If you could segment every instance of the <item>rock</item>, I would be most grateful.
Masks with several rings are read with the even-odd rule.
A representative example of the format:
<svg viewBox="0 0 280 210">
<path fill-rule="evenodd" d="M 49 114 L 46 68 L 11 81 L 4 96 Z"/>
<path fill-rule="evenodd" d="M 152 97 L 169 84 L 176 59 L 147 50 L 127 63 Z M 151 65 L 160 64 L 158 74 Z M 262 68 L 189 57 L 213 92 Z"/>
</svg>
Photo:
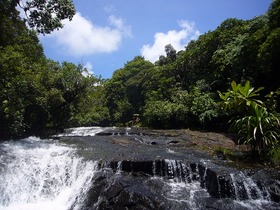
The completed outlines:
<svg viewBox="0 0 280 210">
<path fill-rule="evenodd" d="M 116 210 L 131 209 L 135 210 L 139 209 L 154 209 L 163 210 L 168 209 L 165 198 L 154 193 L 149 190 L 143 183 L 145 180 L 141 177 L 133 177 L 133 178 L 129 175 L 118 176 L 117 174 L 100 172 L 96 175 L 93 180 L 92 184 L 92 188 L 88 194 L 86 201 L 81 208 L 83 210 L 108 209 Z"/>
<path fill-rule="evenodd" d="M 163 187 L 166 187 L 166 183 L 171 182 L 184 185 L 195 183 L 201 185 L 201 191 L 196 192 L 199 198 L 194 198 L 197 209 L 242 209 L 241 206 L 236 206 L 233 200 L 237 199 L 242 201 L 248 199 L 247 191 L 244 187 L 242 177 L 253 177 L 253 180 L 263 193 L 267 192 L 265 198 L 270 196 L 273 201 L 280 202 L 280 186 L 275 182 L 263 182 L 273 175 L 270 171 L 268 174 L 264 173 L 254 174 L 254 168 L 250 173 L 232 180 L 231 174 L 240 175 L 241 171 L 228 165 L 223 153 L 218 153 L 216 157 L 210 156 L 207 152 L 199 150 L 206 147 L 213 151 L 217 148 L 223 148 L 223 147 L 235 149 L 235 143 L 221 134 L 213 134 L 201 133 L 181 130 L 178 135 L 167 135 L 165 131 L 118 128 L 109 130 L 91 137 L 64 137 L 59 140 L 78 146 L 78 154 L 87 159 L 97 161 L 102 160 L 99 171 L 92 180 L 92 186 L 80 210 L 108 209 L 192 209 L 192 203 L 178 201 L 176 197 L 167 198 L 163 191 Z M 213 203 L 222 200 L 221 207 Z M 279 173 L 275 173 L 275 180 L 279 180 Z M 253 188 L 252 199 L 257 198 Z M 207 196 L 203 197 L 206 192 Z"/>
<path fill-rule="evenodd" d="M 280 184 L 276 182 L 271 184 L 268 187 L 268 192 L 270 193 L 271 199 L 275 202 L 280 202 Z"/>
<path fill-rule="evenodd" d="M 172 140 L 172 141 L 167 142 L 167 144 L 178 144 L 180 142 L 176 140 Z"/>
<path fill-rule="evenodd" d="M 217 151 L 215 152 L 218 159 L 222 160 L 226 160 L 227 159 L 225 155 L 222 151 Z"/>
<path fill-rule="evenodd" d="M 153 161 L 147 160 L 124 160 L 120 162 L 112 161 L 105 164 L 101 164 L 104 168 L 97 172 L 93 178 L 91 183 L 92 187 L 87 194 L 85 201 L 79 209 L 84 210 L 94 210 L 98 209 L 119 210 L 125 209 L 129 210 L 156 209 L 162 210 L 173 209 L 217 209 L 221 210 L 242 209 L 247 209 L 232 201 L 237 199 L 241 201 L 249 199 L 248 192 L 245 187 L 243 178 L 248 178 L 243 174 L 234 178 L 229 174 L 232 172 L 220 167 L 209 168 L 197 163 L 189 163 L 177 160 L 157 160 Z M 179 185 L 186 183 L 200 183 L 201 190 L 195 190 L 194 193 L 193 201 L 183 202 L 182 203 L 175 197 L 170 198 L 164 191 L 170 179 L 172 184 L 178 182 Z M 269 191 L 271 199 L 275 202 L 279 202 L 280 185 L 276 182 L 271 182 L 267 189 Z M 254 191 L 250 196 L 254 199 L 258 199 L 258 197 L 254 197 Z M 261 186 L 257 181 L 253 181 L 256 185 Z M 266 189 L 259 187 L 263 192 Z M 197 206 L 192 206 L 192 202 Z M 218 206 L 217 202 L 221 202 Z M 257 174 L 254 176 L 261 176 Z"/>
</svg>

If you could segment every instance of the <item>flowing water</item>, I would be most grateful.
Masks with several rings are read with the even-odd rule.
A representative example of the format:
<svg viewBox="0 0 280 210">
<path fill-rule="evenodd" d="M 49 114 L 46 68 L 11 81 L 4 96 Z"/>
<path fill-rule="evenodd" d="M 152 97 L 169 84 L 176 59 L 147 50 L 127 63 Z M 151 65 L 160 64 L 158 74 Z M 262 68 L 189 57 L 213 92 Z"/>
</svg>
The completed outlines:
<svg viewBox="0 0 280 210">
<path fill-rule="evenodd" d="M 37 210 L 41 209 L 48 210 L 67 210 L 75 203 L 78 210 L 79 204 L 82 200 L 83 196 L 87 191 L 90 185 L 89 183 L 95 172 L 97 171 L 96 162 L 86 161 L 76 155 L 75 149 L 58 143 L 51 140 L 41 140 L 35 137 L 31 137 L 26 139 L 18 141 L 11 141 L 2 143 L 0 147 L 0 210 Z"/>
<path fill-rule="evenodd" d="M 30 137 L 25 139 L 14 141 L 7 141 L 0 144 L 0 210 L 79 210 L 83 204 L 91 187 L 94 175 L 101 171 L 100 165 L 98 160 L 83 159 L 77 151 L 79 149 L 73 144 L 67 144 L 57 140 L 44 140 L 34 137 Z M 213 199 L 202 184 L 207 174 L 207 166 L 203 174 L 199 176 L 198 165 L 193 165 L 193 168 L 180 161 L 166 159 L 163 161 L 166 169 L 159 169 L 156 162 L 152 163 L 151 176 L 146 182 L 146 186 L 151 186 L 152 191 L 162 196 L 171 203 L 172 209 L 205 209 L 206 205 L 210 209 L 223 209 L 223 205 L 230 209 L 278 209 L 280 205 L 271 202 L 269 195 L 264 186 L 261 190 L 253 180 L 242 173 L 234 174 L 230 174 L 233 185 L 234 193 L 233 198 L 219 199 Z M 89 128 L 69 129 L 65 136 L 93 136 L 104 129 L 96 127 Z M 124 174 L 122 161 L 118 161 L 116 165 L 115 174 L 117 176 Z M 167 148 L 166 153 L 174 153 L 176 152 Z M 156 186 L 153 189 L 153 185 L 160 185 L 160 187 Z"/>
</svg>

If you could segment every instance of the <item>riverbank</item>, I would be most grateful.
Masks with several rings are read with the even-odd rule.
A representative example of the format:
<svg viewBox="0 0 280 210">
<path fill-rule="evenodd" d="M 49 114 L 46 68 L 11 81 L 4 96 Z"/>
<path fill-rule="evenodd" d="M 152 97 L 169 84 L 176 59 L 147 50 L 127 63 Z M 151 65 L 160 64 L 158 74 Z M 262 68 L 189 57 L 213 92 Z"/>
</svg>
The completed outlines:
<svg viewBox="0 0 280 210">
<path fill-rule="evenodd" d="M 143 128 L 102 128 L 96 127 L 86 128 L 79 128 L 67 129 L 64 134 L 57 136 L 59 141 L 76 148 L 78 154 L 87 160 L 102 160 L 100 164 L 101 168 L 111 168 L 118 176 L 118 173 L 124 173 L 129 175 L 129 180 L 134 180 L 135 177 L 151 177 L 158 176 L 172 179 L 177 176 L 183 179 L 189 176 L 187 172 L 189 166 L 192 172 L 199 174 L 200 181 L 205 179 L 207 192 L 216 198 L 226 198 L 240 196 L 246 200 L 249 195 L 250 198 L 251 191 L 239 193 L 235 188 L 242 189 L 258 183 L 264 186 L 269 186 L 268 190 L 273 201 L 280 201 L 280 196 L 278 192 L 279 187 L 275 180 L 280 180 L 280 176 L 279 171 L 269 167 L 263 167 L 260 163 L 245 162 L 248 148 L 236 145 L 234 137 L 219 133 L 210 132 L 194 131 L 186 129 L 176 130 L 158 130 Z M 241 186 L 236 186 L 235 178 L 237 179 Z M 111 185 L 105 181 L 104 186 Z M 252 191 L 260 191 L 257 187 Z M 113 183 L 120 178 L 113 179 Z M 232 195 L 234 191 L 239 195 Z M 221 209 L 232 209 L 227 207 Z M 204 180 L 200 184 L 203 186 Z"/>
<path fill-rule="evenodd" d="M 237 136 L 233 134 L 225 133 L 221 133 L 205 131 L 201 131 L 188 129 L 172 130 L 164 130 L 144 128 L 133 128 L 128 130 L 130 134 L 133 134 L 147 136 L 157 138 L 161 137 L 168 138 L 170 141 L 169 146 L 176 148 L 191 150 L 206 154 L 224 161 L 228 164 L 237 168 L 270 168 L 279 169 L 279 165 L 274 165 L 267 161 L 262 161 L 251 155 L 250 146 L 246 145 L 239 145 Z M 127 128 L 116 128 L 112 129 L 108 129 L 102 132 L 96 135 L 113 135 L 115 134 L 124 135 L 128 132 Z M 153 145 L 162 144 L 159 142 L 155 142 L 151 141 L 147 143 Z M 122 144 L 131 143 L 125 141 L 123 139 L 118 143 Z"/>
<path fill-rule="evenodd" d="M 280 169 L 280 164 L 272 164 L 271 162 L 267 161 L 260 160 L 252 156 L 250 152 L 250 147 L 247 145 L 237 145 L 238 140 L 236 135 L 232 134 L 193 130 L 189 129 L 176 129 L 172 130 L 160 129 L 154 129 L 138 127 L 130 128 L 120 127 L 116 128 L 115 126 L 113 130 L 109 128 L 96 135 L 113 135 L 114 133 L 125 134 L 129 128 L 131 134 L 132 133 L 139 134 L 147 136 L 156 137 L 160 137 L 160 136 L 172 138 L 175 140 L 172 143 L 173 146 L 184 149 L 190 149 L 204 153 L 228 162 L 228 164 L 232 165 L 239 168 L 263 168 L 263 167 L 267 168 L 272 167 L 270 168 Z M 60 133 L 64 133 L 62 128 L 56 129 L 53 128 L 42 131 L 39 131 L 35 133 L 30 133 L 23 136 L 17 136 L 8 138 L 4 137 L 0 139 L 0 142 L 13 139 L 13 140 L 25 138 L 29 136 L 36 136 L 45 139 L 53 137 Z M 127 142 L 122 141 L 122 145 Z M 151 144 L 156 144 L 155 142 L 151 142 Z"/>
</svg>

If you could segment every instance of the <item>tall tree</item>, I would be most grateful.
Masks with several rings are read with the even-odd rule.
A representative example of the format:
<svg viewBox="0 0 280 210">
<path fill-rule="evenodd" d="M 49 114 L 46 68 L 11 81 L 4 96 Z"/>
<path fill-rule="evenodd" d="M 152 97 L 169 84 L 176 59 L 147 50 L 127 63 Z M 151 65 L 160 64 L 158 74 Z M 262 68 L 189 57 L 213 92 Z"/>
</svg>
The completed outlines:
<svg viewBox="0 0 280 210">
<path fill-rule="evenodd" d="M 72 0 L 48 0 L 44 1 L 40 0 L 3 0 L 4 2 L 8 2 L 11 8 L 17 6 L 17 5 L 23 9 L 27 17 L 23 19 L 26 21 L 31 28 L 35 29 L 38 33 L 47 34 L 52 32 L 53 30 L 63 28 L 62 20 L 67 19 L 71 20 L 75 14 L 75 8 Z"/>
<path fill-rule="evenodd" d="M 139 113 L 140 109 L 144 102 L 145 98 L 145 88 L 143 84 L 147 81 L 150 74 L 153 70 L 154 65 L 148 61 L 144 60 L 144 58 L 140 56 L 136 56 L 133 60 L 128 62 L 124 67 L 114 72 L 113 76 L 105 85 L 105 91 L 107 99 L 107 105 L 109 109 L 111 118 L 113 123 L 117 123 L 124 124 L 132 119 L 133 114 Z"/>
<path fill-rule="evenodd" d="M 269 21 L 269 25 L 271 29 L 279 28 L 280 26 L 280 0 L 273 0 L 273 1 L 270 6 L 268 11 Z"/>
</svg>

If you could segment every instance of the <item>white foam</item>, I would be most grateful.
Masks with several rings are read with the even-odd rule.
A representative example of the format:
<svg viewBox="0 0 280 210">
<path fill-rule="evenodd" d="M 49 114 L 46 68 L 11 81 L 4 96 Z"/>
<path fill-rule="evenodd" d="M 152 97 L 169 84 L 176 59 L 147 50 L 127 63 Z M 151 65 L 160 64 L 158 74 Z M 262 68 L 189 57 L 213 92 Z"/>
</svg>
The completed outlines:
<svg viewBox="0 0 280 210">
<path fill-rule="evenodd" d="M 64 133 L 58 135 L 58 137 L 67 136 L 94 136 L 98 133 L 104 130 L 106 128 L 98 127 L 79 127 L 75 128 L 70 128 L 66 129 Z"/>
<path fill-rule="evenodd" d="M 86 161 L 76 155 L 75 149 L 53 142 L 44 141 L 34 137 L 31 137 L 20 141 L 13 141 L 0 144 L 1 153 L 0 158 L 1 167 L 0 174 L 0 210 L 36 210 L 40 209 L 49 210 L 68 210 L 74 203 L 78 206 L 90 186 L 90 181 L 97 169 L 97 162 Z"/>
</svg>

